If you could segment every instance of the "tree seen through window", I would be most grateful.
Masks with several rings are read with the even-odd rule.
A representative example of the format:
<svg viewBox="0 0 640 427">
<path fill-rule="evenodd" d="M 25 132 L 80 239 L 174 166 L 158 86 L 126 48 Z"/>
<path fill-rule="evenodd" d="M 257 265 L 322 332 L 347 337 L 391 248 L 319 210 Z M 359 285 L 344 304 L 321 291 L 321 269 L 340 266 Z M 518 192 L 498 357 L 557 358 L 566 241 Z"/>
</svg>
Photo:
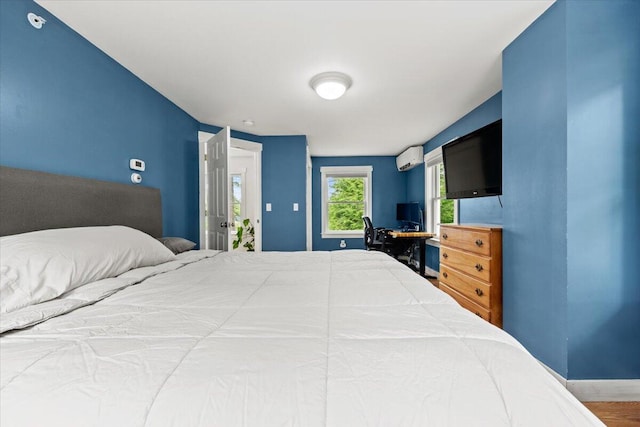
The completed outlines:
<svg viewBox="0 0 640 427">
<path fill-rule="evenodd" d="M 440 163 L 439 168 L 439 192 L 441 197 L 440 204 L 440 224 L 450 224 L 454 223 L 454 199 L 445 199 L 446 193 L 446 187 L 444 166 L 443 163 Z"/>
<path fill-rule="evenodd" d="M 243 219 L 242 204 L 242 175 L 238 174 L 231 174 L 232 182 L 232 204 L 233 220 L 236 228 L 240 225 Z"/>
<path fill-rule="evenodd" d="M 328 228 L 332 231 L 351 231 L 362 230 L 363 227 L 362 218 L 365 212 L 365 178 L 361 177 L 328 177 L 327 181 L 328 185 L 328 196 L 327 200 L 328 210 Z"/>
</svg>

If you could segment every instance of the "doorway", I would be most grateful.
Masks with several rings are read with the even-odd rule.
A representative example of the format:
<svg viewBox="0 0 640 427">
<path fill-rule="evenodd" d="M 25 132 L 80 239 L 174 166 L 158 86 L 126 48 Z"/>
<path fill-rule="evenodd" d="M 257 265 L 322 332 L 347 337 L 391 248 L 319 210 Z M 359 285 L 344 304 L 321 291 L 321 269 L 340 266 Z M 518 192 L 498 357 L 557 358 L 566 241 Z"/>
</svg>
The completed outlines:
<svg viewBox="0 0 640 427">
<path fill-rule="evenodd" d="M 217 134 L 199 131 L 200 197 L 200 248 L 208 249 L 233 250 L 233 243 L 237 237 L 239 226 L 242 226 L 245 239 L 238 246 L 238 250 L 248 250 L 244 244 L 247 240 L 245 221 L 254 229 L 253 250 L 261 252 L 262 246 L 262 184 L 261 180 L 262 170 L 262 144 L 230 137 L 230 131 L 227 126 Z M 212 218 L 211 213 L 221 211 L 225 212 L 225 218 Z M 224 226 L 224 233 L 220 233 L 218 223 Z M 220 187 L 226 190 L 221 192 Z"/>
</svg>

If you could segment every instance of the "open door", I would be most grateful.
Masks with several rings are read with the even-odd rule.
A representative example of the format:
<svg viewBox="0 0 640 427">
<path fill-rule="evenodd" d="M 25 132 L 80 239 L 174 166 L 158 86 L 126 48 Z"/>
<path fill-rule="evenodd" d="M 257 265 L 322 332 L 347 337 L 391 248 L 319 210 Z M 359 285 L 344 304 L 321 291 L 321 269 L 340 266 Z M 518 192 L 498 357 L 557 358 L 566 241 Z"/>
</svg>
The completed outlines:
<svg viewBox="0 0 640 427">
<path fill-rule="evenodd" d="M 245 166 L 252 169 L 252 180 L 249 184 L 254 188 L 251 194 L 253 208 L 251 218 L 255 232 L 255 251 L 261 251 L 262 245 L 261 221 L 262 217 L 262 183 L 261 179 L 262 161 L 262 144 L 230 137 L 230 128 L 226 127 L 216 134 L 198 131 L 199 149 L 199 159 L 200 249 L 211 249 L 228 250 L 235 236 L 229 232 L 234 220 L 231 178 L 230 160 L 232 147 L 251 153 L 253 160 L 252 164 Z"/>
<path fill-rule="evenodd" d="M 206 249 L 228 250 L 229 197 L 228 158 L 230 143 L 230 127 L 225 127 L 206 142 L 205 177 L 205 210 L 206 224 L 205 241 Z"/>
</svg>

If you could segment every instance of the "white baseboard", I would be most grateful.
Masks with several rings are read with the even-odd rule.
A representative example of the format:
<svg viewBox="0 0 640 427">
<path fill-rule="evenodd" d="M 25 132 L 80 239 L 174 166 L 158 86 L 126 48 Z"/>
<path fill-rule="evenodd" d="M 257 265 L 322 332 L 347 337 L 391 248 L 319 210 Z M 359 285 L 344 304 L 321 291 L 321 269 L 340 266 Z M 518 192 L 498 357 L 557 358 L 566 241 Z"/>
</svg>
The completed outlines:
<svg viewBox="0 0 640 427">
<path fill-rule="evenodd" d="M 595 401 L 617 401 L 621 402 L 628 401 L 640 401 L 640 379 L 610 380 L 568 380 L 563 377 L 545 364 L 540 362 L 543 367 L 557 380 L 565 387 L 579 400 L 584 402 Z"/>
<path fill-rule="evenodd" d="M 427 266 L 425 266 L 425 275 L 428 277 L 434 277 L 439 278 L 439 272 L 432 269 Z"/>
<path fill-rule="evenodd" d="M 593 401 L 640 401 L 640 379 L 631 379 L 627 380 L 568 380 L 566 387 L 575 397 L 584 402 Z"/>
<path fill-rule="evenodd" d="M 567 380 L 555 371 L 543 363 L 538 360 L 538 361 L 553 377 L 563 385 L 563 387 L 567 388 Z"/>
</svg>

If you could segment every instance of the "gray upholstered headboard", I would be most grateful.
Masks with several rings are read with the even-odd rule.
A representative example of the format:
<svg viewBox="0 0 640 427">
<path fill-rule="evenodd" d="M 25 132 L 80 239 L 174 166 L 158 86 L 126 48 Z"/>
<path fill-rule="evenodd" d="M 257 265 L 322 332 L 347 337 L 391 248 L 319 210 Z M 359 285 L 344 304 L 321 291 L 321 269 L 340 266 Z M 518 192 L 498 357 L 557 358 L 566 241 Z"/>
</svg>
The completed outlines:
<svg viewBox="0 0 640 427">
<path fill-rule="evenodd" d="M 143 231 L 155 237 L 162 237 L 162 214 L 160 190 L 154 188 L 122 184 L 6 167 L 0 165 L 0 236 L 9 235 L 45 229 L 87 226 L 118 225 L 126 225 Z"/>
</svg>

